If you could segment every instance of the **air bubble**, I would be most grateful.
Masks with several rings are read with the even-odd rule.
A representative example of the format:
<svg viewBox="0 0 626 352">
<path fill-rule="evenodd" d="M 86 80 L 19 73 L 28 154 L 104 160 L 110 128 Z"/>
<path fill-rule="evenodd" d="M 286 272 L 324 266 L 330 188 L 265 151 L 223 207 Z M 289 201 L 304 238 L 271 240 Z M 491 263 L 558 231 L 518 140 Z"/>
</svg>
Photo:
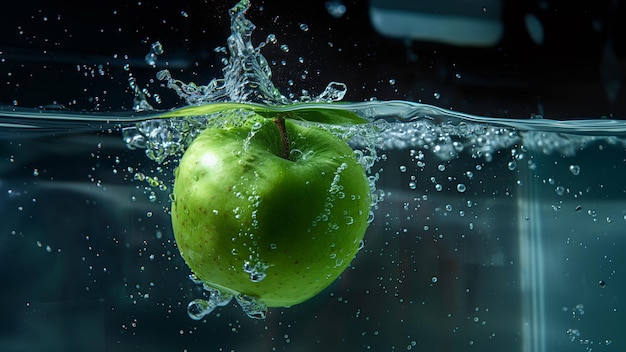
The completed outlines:
<svg viewBox="0 0 626 352">
<path fill-rule="evenodd" d="M 145 61 L 148 65 L 152 66 L 155 66 L 157 61 L 157 57 L 155 53 L 151 52 L 145 55 Z"/>
<path fill-rule="evenodd" d="M 212 312 L 217 306 L 206 300 L 200 299 L 195 299 L 188 304 L 187 308 L 187 312 L 190 318 L 197 320 L 201 319 Z"/>
<path fill-rule="evenodd" d="M 570 165 L 569 167 L 569 171 L 574 175 L 579 175 L 580 171 L 580 167 L 577 165 Z"/>
<path fill-rule="evenodd" d="M 327 1 L 325 5 L 326 8 L 328 12 L 332 17 L 336 18 L 340 18 L 345 14 L 347 10 L 345 6 L 341 1 L 337 0 L 333 0 L 331 1 Z"/>
<path fill-rule="evenodd" d="M 267 314 L 267 306 L 261 301 L 254 297 L 248 295 L 240 294 L 235 297 L 236 301 L 238 302 L 242 309 L 250 318 L 259 319 L 265 319 Z"/>
<path fill-rule="evenodd" d="M 151 52 L 155 54 L 156 55 L 160 55 L 164 53 L 164 51 L 163 47 L 161 43 L 157 41 L 151 45 Z"/>
<path fill-rule="evenodd" d="M 266 278 L 267 274 L 266 275 L 265 271 L 269 266 L 261 262 L 255 263 L 254 265 L 249 261 L 245 261 L 243 265 L 243 271 L 248 274 L 249 274 L 249 278 L 251 282 L 259 282 Z"/>
<path fill-rule="evenodd" d="M 188 304 L 187 312 L 190 317 L 195 320 L 199 320 L 210 313 L 218 306 L 226 306 L 231 301 L 233 296 L 229 293 L 223 292 L 217 289 L 208 286 L 196 277 L 191 274 L 190 278 L 194 283 L 203 285 L 203 289 L 209 293 L 209 300 L 199 299 L 194 300 Z"/>
<path fill-rule="evenodd" d="M 459 183 L 457 186 L 457 191 L 461 193 L 465 192 L 466 190 L 466 185 L 462 183 Z"/>
</svg>

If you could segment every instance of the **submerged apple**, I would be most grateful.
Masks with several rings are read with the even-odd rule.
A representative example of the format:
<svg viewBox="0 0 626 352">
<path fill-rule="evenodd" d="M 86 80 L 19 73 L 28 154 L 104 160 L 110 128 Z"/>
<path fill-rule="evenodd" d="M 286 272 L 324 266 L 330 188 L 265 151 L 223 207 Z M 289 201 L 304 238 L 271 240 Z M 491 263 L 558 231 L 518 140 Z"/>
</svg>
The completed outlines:
<svg viewBox="0 0 626 352">
<path fill-rule="evenodd" d="M 368 216 L 371 203 L 370 186 L 363 166 L 358 162 L 352 149 L 345 142 L 322 128 L 304 125 L 281 117 L 271 118 L 253 115 L 237 125 L 209 127 L 195 139 L 185 152 L 176 171 L 172 209 L 172 222 L 176 242 L 182 256 L 195 275 L 210 287 L 225 293 L 252 297 L 270 307 L 291 306 L 309 299 L 331 284 L 348 266 L 357 252 L 368 224 Z"/>
</svg>

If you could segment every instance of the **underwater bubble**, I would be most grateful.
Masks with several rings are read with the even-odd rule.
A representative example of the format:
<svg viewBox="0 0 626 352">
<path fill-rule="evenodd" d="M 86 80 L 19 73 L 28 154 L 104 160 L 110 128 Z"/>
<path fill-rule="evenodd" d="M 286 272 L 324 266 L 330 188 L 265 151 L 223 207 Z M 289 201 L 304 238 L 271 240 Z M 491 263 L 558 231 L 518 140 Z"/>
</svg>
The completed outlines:
<svg viewBox="0 0 626 352">
<path fill-rule="evenodd" d="M 281 51 L 286 52 L 284 53 L 288 53 L 290 51 L 289 47 L 286 44 L 282 44 L 280 47 Z"/>
<path fill-rule="evenodd" d="M 189 317 L 195 320 L 199 320 L 212 312 L 217 306 L 213 303 L 203 299 L 195 299 L 188 304 L 187 308 L 187 312 Z"/>
<path fill-rule="evenodd" d="M 269 34 L 266 39 L 267 44 L 268 43 L 275 44 L 277 43 L 277 39 L 275 34 Z"/>
<path fill-rule="evenodd" d="M 569 171 L 574 175 L 579 175 L 580 171 L 580 167 L 577 165 L 570 165 L 569 167 Z"/>
<path fill-rule="evenodd" d="M 156 55 L 160 55 L 164 53 L 164 50 L 162 44 L 158 41 L 151 45 L 151 52 L 152 52 Z"/>
<path fill-rule="evenodd" d="M 510 161 L 507 166 L 509 170 L 513 171 L 514 170 L 517 168 L 517 163 L 514 161 Z"/>
<path fill-rule="evenodd" d="M 461 193 L 465 192 L 466 190 L 466 185 L 462 183 L 459 183 L 457 186 L 457 191 Z"/>
<path fill-rule="evenodd" d="M 250 281 L 255 282 L 259 282 L 266 278 L 267 274 L 266 275 L 265 271 L 268 267 L 268 265 L 260 262 L 253 264 L 249 261 L 244 261 L 243 267 L 243 271 L 249 275 Z"/>
<path fill-rule="evenodd" d="M 151 52 L 145 55 L 145 61 L 148 65 L 152 66 L 155 66 L 157 61 L 157 57 L 155 53 Z"/>
<path fill-rule="evenodd" d="M 299 27 L 302 31 L 306 31 L 305 32 L 309 30 L 309 28 L 307 24 L 303 23 L 302 22 L 299 26 Z"/>
<path fill-rule="evenodd" d="M 434 283 L 438 282 L 438 278 L 437 276 L 433 276 L 431 279 L 431 282 Z"/>
<path fill-rule="evenodd" d="M 341 1 L 336 0 L 334 1 L 328 1 L 324 4 L 328 12 L 331 16 L 336 18 L 340 18 L 345 14 L 347 10 L 345 6 Z"/>
<path fill-rule="evenodd" d="M 555 190 L 555 191 L 559 196 L 563 196 L 565 193 L 565 188 L 561 186 L 557 186 Z"/>
</svg>

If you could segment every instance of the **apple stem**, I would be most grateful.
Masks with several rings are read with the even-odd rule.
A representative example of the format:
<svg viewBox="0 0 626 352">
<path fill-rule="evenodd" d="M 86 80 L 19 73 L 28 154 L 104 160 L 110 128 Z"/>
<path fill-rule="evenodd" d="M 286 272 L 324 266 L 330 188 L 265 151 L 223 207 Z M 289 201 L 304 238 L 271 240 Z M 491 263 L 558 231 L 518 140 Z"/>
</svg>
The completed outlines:
<svg viewBox="0 0 626 352">
<path fill-rule="evenodd" d="M 284 118 L 280 116 L 278 118 L 274 119 L 274 122 L 277 126 L 281 137 L 282 145 L 282 153 L 281 157 L 284 159 L 289 160 L 290 152 L 289 139 Z"/>
</svg>

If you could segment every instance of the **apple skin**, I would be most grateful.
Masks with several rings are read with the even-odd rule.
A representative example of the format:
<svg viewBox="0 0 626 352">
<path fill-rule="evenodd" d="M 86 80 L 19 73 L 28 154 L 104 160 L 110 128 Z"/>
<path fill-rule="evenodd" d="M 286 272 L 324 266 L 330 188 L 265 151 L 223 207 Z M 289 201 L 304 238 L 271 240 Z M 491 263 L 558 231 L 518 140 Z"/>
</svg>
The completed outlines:
<svg viewBox="0 0 626 352">
<path fill-rule="evenodd" d="M 371 200 L 371 190 L 364 168 L 357 160 L 352 149 L 342 140 L 322 128 L 304 125 L 290 120 L 283 120 L 287 140 L 274 119 L 253 115 L 237 126 L 209 127 L 196 138 L 185 152 L 175 173 L 174 196 L 171 213 L 175 239 L 182 256 L 194 274 L 209 286 L 234 295 L 244 294 L 259 300 L 269 307 L 291 306 L 309 299 L 331 284 L 348 266 L 356 254 L 366 231 Z M 289 143 L 289 160 L 285 159 L 283 140 Z"/>
</svg>

